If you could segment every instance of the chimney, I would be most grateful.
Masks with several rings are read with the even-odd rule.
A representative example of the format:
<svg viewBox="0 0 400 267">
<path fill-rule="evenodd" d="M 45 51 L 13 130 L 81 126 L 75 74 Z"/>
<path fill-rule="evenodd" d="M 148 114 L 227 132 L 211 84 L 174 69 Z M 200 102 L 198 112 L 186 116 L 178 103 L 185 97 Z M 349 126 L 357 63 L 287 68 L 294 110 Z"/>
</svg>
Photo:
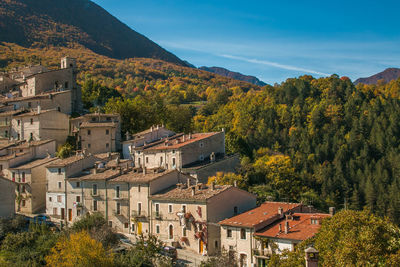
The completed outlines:
<svg viewBox="0 0 400 267">
<path fill-rule="evenodd" d="M 182 142 L 185 142 L 185 133 L 182 137 Z"/>
<path fill-rule="evenodd" d="M 335 207 L 330 207 L 329 209 L 329 213 L 331 216 L 335 215 Z"/>
<path fill-rule="evenodd" d="M 215 182 L 214 180 L 211 184 L 211 189 L 214 190 L 215 190 Z"/>
<path fill-rule="evenodd" d="M 237 187 L 237 182 L 238 181 L 234 180 L 234 187 Z"/>
<path fill-rule="evenodd" d="M 288 234 L 289 230 L 289 221 L 285 221 L 285 234 Z"/>
<path fill-rule="evenodd" d="M 97 167 L 96 167 L 93 169 L 93 174 L 97 174 Z M 96 165 L 95 165 L 96 166 Z"/>
<path fill-rule="evenodd" d="M 151 131 L 152 133 L 153 131 L 153 127 L 152 125 L 150 129 Z"/>
<path fill-rule="evenodd" d="M 279 233 L 283 232 L 282 231 L 282 224 L 279 224 Z"/>
<path fill-rule="evenodd" d="M 189 133 L 188 138 L 189 140 L 192 139 L 192 135 L 193 134 Z"/>
<path fill-rule="evenodd" d="M 192 187 L 191 188 L 191 193 L 193 197 L 195 194 L 195 186 L 194 186 Z"/>
<path fill-rule="evenodd" d="M 41 108 L 40 103 L 37 107 L 37 114 L 40 114 L 41 112 Z"/>
<path fill-rule="evenodd" d="M 187 178 L 187 186 L 190 187 L 190 178 Z"/>
<path fill-rule="evenodd" d="M 278 213 L 280 216 L 281 218 L 283 215 L 283 208 L 281 207 L 278 208 Z"/>
</svg>

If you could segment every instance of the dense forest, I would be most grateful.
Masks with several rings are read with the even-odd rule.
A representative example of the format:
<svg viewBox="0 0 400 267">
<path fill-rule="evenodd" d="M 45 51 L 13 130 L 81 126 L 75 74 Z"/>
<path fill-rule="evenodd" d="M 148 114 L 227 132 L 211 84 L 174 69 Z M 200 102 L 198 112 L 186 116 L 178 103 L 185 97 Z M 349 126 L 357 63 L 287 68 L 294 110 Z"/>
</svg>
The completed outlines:
<svg viewBox="0 0 400 267">
<path fill-rule="evenodd" d="M 80 70 L 79 82 L 82 86 L 85 106 L 88 110 L 97 110 L 120 113 L 123 123 L 121 130 L 133 133 L 147 128 L 156 123 L 163 123 L 172 130 L 185 132 L 226 130 L 227 152 L 240 153 L 242 160 L 241 168 L 238 174 L 219 175 L 213 178 L 222 183 L 238 180 L 240 186 L 259 195 L 259 200 L 272 199 L 284 201 L 302 201 L 324 210 L 329 206 L 358 210 L 366 208 L 381 216 L 388 216 L 395 224 L 400 224 L 400 145 L 398 137 L 400 133 L 400 80 L 374 85 L 355 85 L 346 77 L 333 76 L 318 79 L 308 76 L 289 79 L 282 83 L 260 87 L 191 68 L 178 66 L 158 60 L 146 59 L 117 60 L 97 55 L 82 47 L 37 49 L 28 49 L 9 44 L 2 44 L 0 58 L 4 70 L 29 63 L 40 63 L 53 67 L 57 66 L 60 56 L 68 54 L 78 58 Z"/>
</svg>

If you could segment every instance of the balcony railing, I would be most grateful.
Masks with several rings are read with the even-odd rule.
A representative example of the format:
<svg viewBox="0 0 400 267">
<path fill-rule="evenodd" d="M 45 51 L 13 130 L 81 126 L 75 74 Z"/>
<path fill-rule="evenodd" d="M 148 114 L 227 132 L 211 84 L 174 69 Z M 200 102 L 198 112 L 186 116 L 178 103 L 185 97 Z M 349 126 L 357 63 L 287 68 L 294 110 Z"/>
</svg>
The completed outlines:
<svg viewBox="0 0 400 267">
<path fill-rule="evenodd" d="M 253 254 L 256 256 L 263 256 L 268 257 L 272 255 L 272 250 L 268 249 L 264 248 L 266 249 L 253 249 Z"/>
<path fill-rule="evenodd" d="M 137 218 L 143 218 L 147 217 L 147 213 L 146 212 L 142 210 L 138 211 L 136 210 L 132 210 L 131 212 L 131 216 Z"/>
<path fill-rule="evenodd" d="M 161 212 L 153 212 L 153 214 L 152 214 L 154 219 L 160 219 L 158 220 L 162 219 L 162 215 Z"/>
</svg>

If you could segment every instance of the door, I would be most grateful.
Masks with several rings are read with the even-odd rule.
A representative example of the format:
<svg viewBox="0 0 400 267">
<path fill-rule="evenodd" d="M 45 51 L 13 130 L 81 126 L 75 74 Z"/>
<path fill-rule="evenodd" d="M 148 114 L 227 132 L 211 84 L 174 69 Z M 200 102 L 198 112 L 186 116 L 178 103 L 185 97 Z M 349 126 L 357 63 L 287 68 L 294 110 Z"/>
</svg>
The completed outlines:
<svg viewBox="0 0 400 267">
<path fill-rule="evenodd" d="M 240 267 L 247 267 L 247 255 L 245 254 L 240 254 Z"/>
<path fill-rule="evenodd" d="M 64 220 L 65 218 L 65 209 L 63 208 L 61 208 L 61 219 Z"/>
<path fill-rule="evenodd" d="M 143 223 L 139 222 L 137 224 L 137 234 L 140 235 L 142 234 L 142 224 Z"/>
<path fill-rule="evenodd" d="M 72 209 L 68 209 L 68 220 L 71 221 L 72 221 Z"/>
</svg>

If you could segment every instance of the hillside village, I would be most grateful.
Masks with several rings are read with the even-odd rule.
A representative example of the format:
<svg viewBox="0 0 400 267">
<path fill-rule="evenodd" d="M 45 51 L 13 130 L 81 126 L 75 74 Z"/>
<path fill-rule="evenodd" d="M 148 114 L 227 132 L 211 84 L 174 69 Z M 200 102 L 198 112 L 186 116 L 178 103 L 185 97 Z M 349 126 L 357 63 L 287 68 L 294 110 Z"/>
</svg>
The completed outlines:
<svg viewBox="0 0 400 267">
<path fill-rule="evenodd" d="M 257 206 L 255 195 L 233 185 L 218 185 L 213 182 L 208 183 L 208 178 L 220 172 L 235 172 L 240 161 L 238 155 L 227 155 L 225 147 L 225 131 L 202 133 L 176 133 L 161 125 L 155 125 L 145 131 L 137 133 L 121 133 L 121 121 L 118 114 L 84 113 L 81 98 L 81 90 L 76 81 L 78 71 L 75 59 L 67 57 L 61 59 L 60 69 L 49 70 L 42 66 L 20 68 L 0 75 L 0 134 L 1 138 L 0 155 L 0 185 L 1 195 L 0 216 L 5 217 L 20 214 L 30 217 L 40 214 L 45 214 L 62 227 L 68 227 L 88 213 L 100 212 L 113 229 L 134 239 L 138 235 L 155 235 L 165 244 L 200 255 L 208 256 L 217 255 L 223 250 L 234 252 L 241 266 L 265 266 L 272 253 L 280 253 L 286 249 L 293 250 L 297 244 L 315 235 L 319 230 L 322 220 L 333 215 L 336 209 L 330 208 L 330 214 L 324 214 L 303 203 L 267 202 Z M 64 144 L 72 136 L 78 149 L 75 155 L 65 158 L 56 157 L 57 148 Z"/>
</svg>

